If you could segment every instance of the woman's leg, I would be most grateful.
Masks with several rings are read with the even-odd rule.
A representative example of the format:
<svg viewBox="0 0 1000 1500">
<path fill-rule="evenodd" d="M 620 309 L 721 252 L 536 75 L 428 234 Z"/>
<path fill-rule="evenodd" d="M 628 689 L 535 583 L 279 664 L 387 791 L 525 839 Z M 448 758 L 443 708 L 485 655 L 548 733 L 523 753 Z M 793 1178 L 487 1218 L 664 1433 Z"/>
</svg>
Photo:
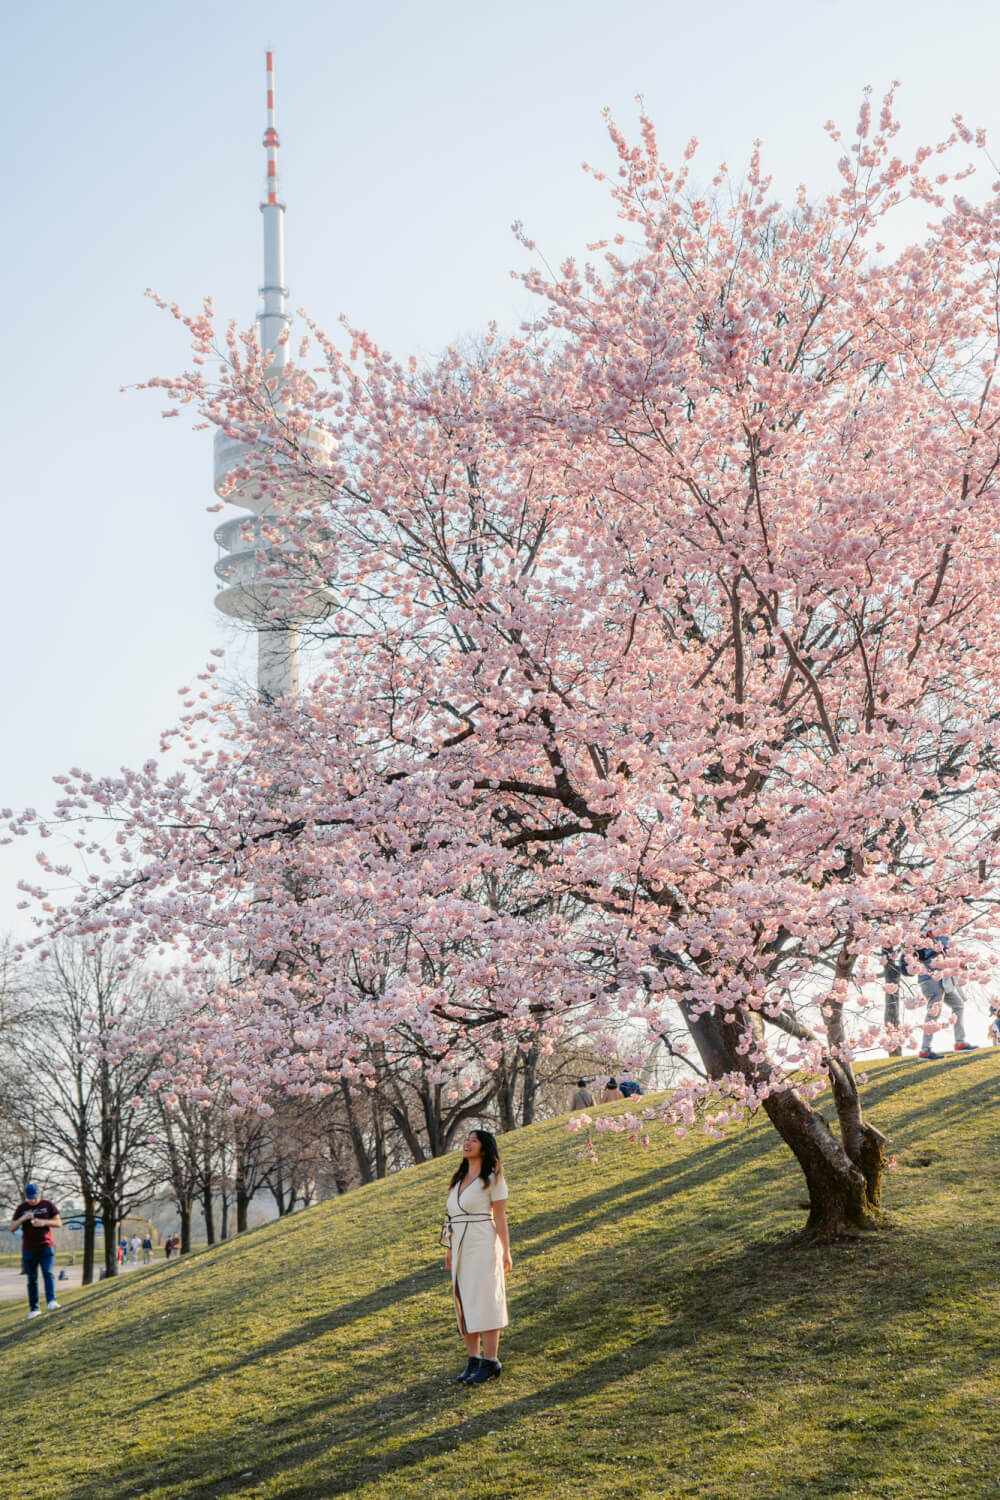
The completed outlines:
<svg viewBox="0 0 1000 1500">
<path fill-rule="evenodd" d="M 483 1336 L 479 1332 L 471 1333 L 466 1330 L 463 1307 L 456 1282 L 455 1291 L 455 1301 L 459 1327 L 464 1340 L 469 1357 L 478 1357 L 480 1350 L 480 1340 Z"/>
<path fill-rule="evenodd" d="M 477 1386 L 500 1376 L 502 1367 L 498 1357 L 500 1330 L 494 1329 L 482 1332 L 483 1356 L 476 1371 L 468 1376 L 465 1383 L 470 1386 Z"/>
</svg>

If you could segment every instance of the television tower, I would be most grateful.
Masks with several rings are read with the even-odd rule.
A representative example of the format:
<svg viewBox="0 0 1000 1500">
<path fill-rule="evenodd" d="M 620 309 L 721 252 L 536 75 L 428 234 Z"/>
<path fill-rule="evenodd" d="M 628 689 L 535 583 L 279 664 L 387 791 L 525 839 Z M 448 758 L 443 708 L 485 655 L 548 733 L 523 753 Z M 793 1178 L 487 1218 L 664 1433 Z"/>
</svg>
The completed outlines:
<svg viewBox="0 0 1000 1500">
<path fill-rule="evenodd" d="M 304 619 L 323 617 L 330 605 L 323 591 L 304 592 L 301 582 L 293 578 L 295 547 L 280 518 L 280 499 L 251 472 L 265 467 L 250 445 L 217 429 L 214 442 L 214 489 L 219 496 L 251 513 L 237 515 L 218 525 L 213 536 L 223 552 L 214 569 L 222 585 L 215 597 L 216 607 L 227 616 L 248 622 L 256 628 L 258 647 L 257 686 L 261 699 L 274 702 L 298 692 L 297 624 Z M 262 204 L 264 281 L 259 290 L 263 304 L 256 317 L 257 334 L 269 375 L 280 378 L 288 360 L 287 330 L 291 320 L 286 308 L 288 292 L 284 282 L 284 204 L 279 200 L 277 161 L 279 141 L 276 125 L 273 52 L 267 52 L 267 124 L 263 139 L 267 163 L 266 196 Z M 322 430 L 312 429 L 309 445 L 321 451 L 330 445 Z M 236 469 L 251 470 L 249 478 L 233 482 L 231 476 Z"/>
</svg>

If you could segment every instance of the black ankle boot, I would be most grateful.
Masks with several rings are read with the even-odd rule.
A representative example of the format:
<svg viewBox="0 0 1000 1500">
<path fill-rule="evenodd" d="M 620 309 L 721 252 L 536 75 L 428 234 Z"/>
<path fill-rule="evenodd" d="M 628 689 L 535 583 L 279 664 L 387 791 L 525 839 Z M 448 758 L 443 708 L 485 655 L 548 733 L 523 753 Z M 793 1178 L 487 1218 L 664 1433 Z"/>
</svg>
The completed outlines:
<svg viewBox="0 0 1000 1500">
<path fill-rule="evenodd" d="M 471 1386 L 480 1384 L 492 1378 L 500 1378 L 502 1367 L 500 1360 L 482 1359 L 479 1363 L 479 1368 L 466 1379 L 465 1383 Z"/>
<path fill-rule="evenodd" d="M 456 1383 L 467 1383 L 472 1376 L 478 1371 L 483 1361 L 477 1356 L 469 1356 L 467 1363 L 464 1369 L 456 1379 Z"/>
</svg>

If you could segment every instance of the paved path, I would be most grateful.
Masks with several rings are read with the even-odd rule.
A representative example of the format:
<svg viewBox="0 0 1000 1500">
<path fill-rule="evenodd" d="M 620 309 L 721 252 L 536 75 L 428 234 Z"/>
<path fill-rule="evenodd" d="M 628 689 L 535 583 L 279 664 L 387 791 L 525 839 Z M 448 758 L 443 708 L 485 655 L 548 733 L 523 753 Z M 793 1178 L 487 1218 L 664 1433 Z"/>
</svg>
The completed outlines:
<svg viewBox="0 0 1000 1500">
<path fill-rule="evenodd" d="M 26 1278 L 15 1268 L 0 1268 L 0 1301 L 23 1299 L 27 1307 Z M 60 1288 L 79 1288 L 82 1283 L 82 1266 L 78 1264 L 73 1266 L 55 1267 L 54 1274 L 56 1278 L 56 1295 L 58 1300 Z M 39 1293 L 44 1296 L 44 1285 L 39 1272 Z M 135 1265 L 128 1263 L 121 1269 L 128 1271 L 138 1269 Z M 65 1271 L 65 1280 L 60 1282 L 58 1278 L 60 1270 Z"/>
</svg>

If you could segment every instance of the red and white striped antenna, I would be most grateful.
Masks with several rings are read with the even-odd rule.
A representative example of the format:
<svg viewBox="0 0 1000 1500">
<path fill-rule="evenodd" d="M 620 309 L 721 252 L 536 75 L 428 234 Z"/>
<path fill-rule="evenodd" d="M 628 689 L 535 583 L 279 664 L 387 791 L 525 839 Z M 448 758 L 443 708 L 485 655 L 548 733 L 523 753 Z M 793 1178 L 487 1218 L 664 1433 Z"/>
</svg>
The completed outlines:
<svg viewBox="0 0 1000 1500">
<path fill-rule="evenodd" d="M 267 204 L 278 204 L 278 196 L 277 156 L 279 141 L 276 125 L 273 51 L 267 51 L 266 56 L 267 90 L 267 126 L 263 139 L 267 154 Z"/>
</svg>

